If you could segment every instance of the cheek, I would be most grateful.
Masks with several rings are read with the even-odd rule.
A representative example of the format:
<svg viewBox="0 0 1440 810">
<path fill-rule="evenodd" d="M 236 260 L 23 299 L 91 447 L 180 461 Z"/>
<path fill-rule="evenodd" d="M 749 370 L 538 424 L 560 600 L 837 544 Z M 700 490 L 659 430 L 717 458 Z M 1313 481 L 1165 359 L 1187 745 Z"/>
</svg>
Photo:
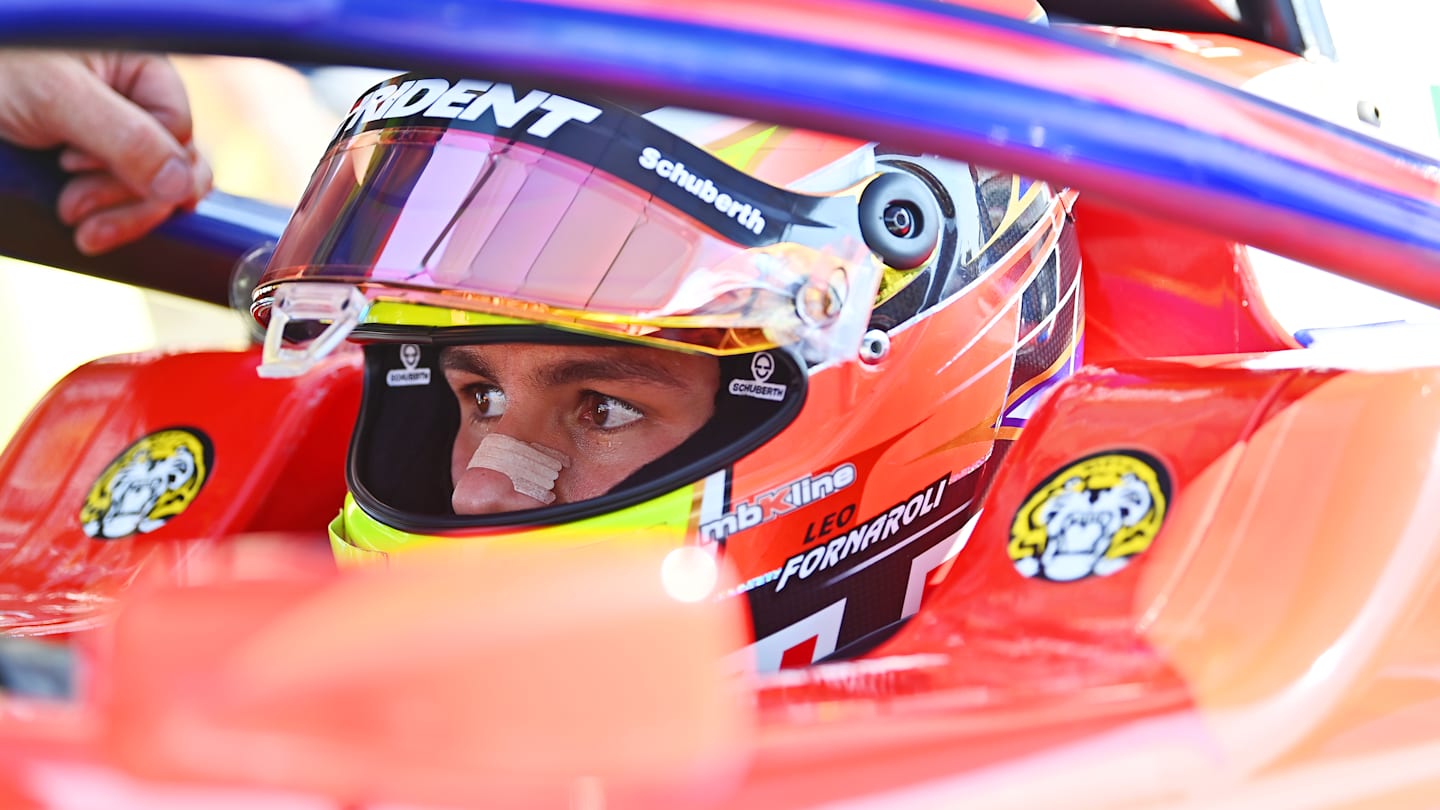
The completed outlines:
<svg viewBox="0 0 1440 810">
<path fill-rule="evenodd" d="M 681 434 L 673 443 L 677 445 L 696 432 L 712 418 L 715 409 L 713 394 L 698 399 L 685 411 L 686 417 L 683 424 L 677 427 L 677 432 Z"/>
<path fill-rule="evenodd" d="M 598 464 L 593 460 L 573 464 L 573 466 L 561 472 L 556 482 L 555 491 L 559 503 L 574 503 L 603 495 L 627 476 L 630 472 L 619 470 L 612 465 Z"/>
<path fill-rule="evenodd" d="M 556 494 L 563 502 L 573 502 L 603 495 L 645 465 L 661 457 L 681 444 L 701 425 L 708 419 L 708 413 L 692 425 L 690 420 L 654 430 L 600 438 L 584 449 L 578 449 L 572 455 L 573 465 L 561 473 L 556 484 Z"/>
<path fill-rule="evenodd" d="M 620 441 L 602 440 L 588 442 L 571 453 L 572 465 L 561 471 L 557 479 L 555 490 L 558 499 L 563 502 L 574 502 L 603 495 L 645 462 L 636 445 Z"/>
</svg>

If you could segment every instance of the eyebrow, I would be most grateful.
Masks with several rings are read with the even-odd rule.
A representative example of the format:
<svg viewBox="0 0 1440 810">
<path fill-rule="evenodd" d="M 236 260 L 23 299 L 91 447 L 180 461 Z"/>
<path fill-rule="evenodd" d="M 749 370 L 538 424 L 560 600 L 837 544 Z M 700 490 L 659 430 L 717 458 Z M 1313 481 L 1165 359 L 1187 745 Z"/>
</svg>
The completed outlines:
<svg viewBox="0 0 1440 810">
<path fill-rule="evenodd" d="M 680 390 L 688 387 L 665 370 L 651 364 L 622 357 L 604 357 L 600 358 L 567 361 L 546 367 L 539 372 L 538 379 L 544 385 L 559 386 L 597 380 L 649 383 Z"/>
<path fill-rule="evenodd" d="M 569 385 L 598 380 L 648 383 L 678 390 L 688 389 L 687 384 L 664 369 L 649 363 L 619 356 L 609 356 L 563 361 L 540 369 L 536 377 L 542 385 L 551 386 Z M 494 380 L 498 378 L 492 367 L 476 354 L 468 351 L 451 349 L 441 352 L 440 363 L 441 369 L 466 372 Z"/>
<path fill-rule="evenodd" d="M 460 347 L 447 347 L 440 352 L 439 363 L 442 371 L 454 370 L 494 379 L 495 376 L 490 366 L 482 360 L 479 356 Z"/>
</svg>

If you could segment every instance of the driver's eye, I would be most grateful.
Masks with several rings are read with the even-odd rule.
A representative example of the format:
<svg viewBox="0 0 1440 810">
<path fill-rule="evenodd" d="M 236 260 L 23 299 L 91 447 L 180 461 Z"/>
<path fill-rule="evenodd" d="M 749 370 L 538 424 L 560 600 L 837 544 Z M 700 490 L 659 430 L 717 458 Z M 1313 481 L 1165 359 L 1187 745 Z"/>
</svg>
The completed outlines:
<svg viewBox="0 0 1440 810">
<path fill-rule="evenodd" d="M 482 385 L 475 388 L 473 394 L 478 417 L 487 419 L 497 418 L 505 413 L 507 402 L 504 392 L 498 387 L 491 385 Z"/>
<path fill-rule="evenodd" d="M 591 402 L 587 410 L 587 416 L 596 427 L 609 430 L 619 428 L 644 418 L 644 414 L 636 408 L 621 400 L 603 395 L 596 395 Z"/>
</svg>

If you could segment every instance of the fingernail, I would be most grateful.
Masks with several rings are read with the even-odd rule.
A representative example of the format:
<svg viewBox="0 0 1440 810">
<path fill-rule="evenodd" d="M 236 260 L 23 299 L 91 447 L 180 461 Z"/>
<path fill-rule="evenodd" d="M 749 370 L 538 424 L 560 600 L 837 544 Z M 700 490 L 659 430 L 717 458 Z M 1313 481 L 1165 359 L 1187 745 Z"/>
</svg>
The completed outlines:
<svg viewBox="0 0 1440 810">
<path fill-rule="evenodd" d="M 86 195 L 73 200 L 66 200 L 69 204 L 61 212 L 62 222 L 69 225 L 74 225 L 84 219 L 93 212 L 97 205 L 97 198 L 92 195 Z"/>
<path fill-rule="evenodd" d="M 170 158 L 151 181 L 151 195 L 160 202 L 177 203 L 185 201 L 192 192 L 192 181 L 187 164 L 178 158 Z"/>
<path fill-rule="evenodd" d="M 76 244 L 79 251 L 86 255 L 95 255 L 109 249 L 112 245 L 115 235 L 114 227 L 101 223 L 97 223 L 81 227 L 76 233 Z"/>
</svg>

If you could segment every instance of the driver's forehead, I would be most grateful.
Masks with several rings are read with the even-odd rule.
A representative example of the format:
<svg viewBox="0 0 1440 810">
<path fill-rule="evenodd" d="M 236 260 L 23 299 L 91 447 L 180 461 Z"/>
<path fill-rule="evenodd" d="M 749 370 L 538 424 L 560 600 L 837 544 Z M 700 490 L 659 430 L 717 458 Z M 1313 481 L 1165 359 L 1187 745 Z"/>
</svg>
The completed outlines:
<svg viewBox="0 0 1440 810">
<path fill-rule="evenodd" d="M 677 389 L 713 388 L 718 377 L 718 362 L 713 358 L 639 346 L 581 346 L 514 343 L 448 346 L 441 350 L 440 365 L 447 372 L 469 373 L 501 382 L 531 381 L 547 385 L 560 385 L 600 380 Z"/>
</svg>

